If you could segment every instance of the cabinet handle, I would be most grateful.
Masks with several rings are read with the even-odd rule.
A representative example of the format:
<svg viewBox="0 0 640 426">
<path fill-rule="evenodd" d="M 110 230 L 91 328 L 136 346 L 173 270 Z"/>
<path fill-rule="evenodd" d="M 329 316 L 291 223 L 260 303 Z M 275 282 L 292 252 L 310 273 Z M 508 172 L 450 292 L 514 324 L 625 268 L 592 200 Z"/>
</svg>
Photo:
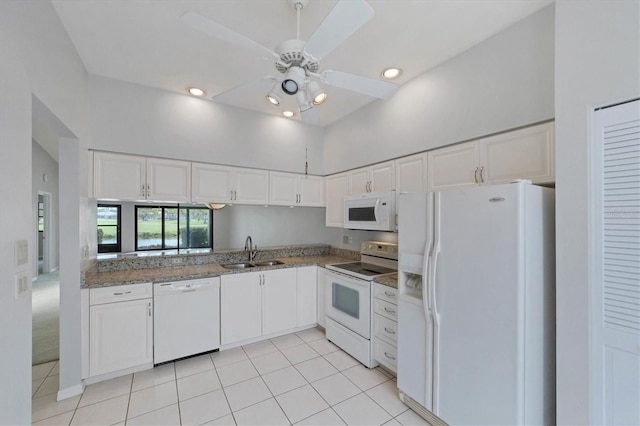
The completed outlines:
<svg viewBox="0 0 640 426">
<path fill-rule="evenodd" d="M 146 198 L 146 189 L 144 184 L 143 183 L 141 187 L 142 195 L 142 196 Z"/>
<path fill-rule="evenodd" d="M 149 302 L 148 305 L 148 314 L 150 318 L 152 315 L 151 306 L 151 302 Z"/>
<path fill-rule="evenodd" d="M 474 179 L 475 183 L 479 183 L 478 178 L 478 172 L 479 168 L 477 167 L 475 167 L 474 174 Z"/>
<path fill-rule="evenodd" d="M 147 198 L 150 197 L 150 185 L 147 185 Z"/>
<path fill-rule="evenodd" d="M 384 294 L 391 297 L 395 297 L 396 296 L 395 293 L 390 292 L 386 291 L 385 290 Z"/>
<path fill-rule="evenodd" d="M 384 330 L 386 332 L 390 334 L 391 334 L 395 335 L 396 334 L 395 331 L 392 330 L 385 327 Z"/>
<path fill-rule="evenodd" d="M 384 310 L 387 312 L 395 314 L 397 312 L 394 310 L 390 309 L 386 307 L 384 307 Z"/>
<path fill-rule="evenodd" d="M 131 291 L 127 291 L 125 292 L 114 292 L 113 295 L 119 296 L 124 295 L 131 294 Z"/>
<path fill-rule="evenodd" d="M 480 169 L 480 174 L 479 172 L 480 178 L 480 182 L 483 183 L 484 183 L 484 178 L 483 174 L 484 170 L 484 166 L 481 166 Z"/>
<path fill-rule="evenodd" d="M 392 360 L 394 360 L 397 358 L 394 356 L 390 355 L 386 352 L 384 352 L 384 355 L 388 358 Z"/>
</svg>

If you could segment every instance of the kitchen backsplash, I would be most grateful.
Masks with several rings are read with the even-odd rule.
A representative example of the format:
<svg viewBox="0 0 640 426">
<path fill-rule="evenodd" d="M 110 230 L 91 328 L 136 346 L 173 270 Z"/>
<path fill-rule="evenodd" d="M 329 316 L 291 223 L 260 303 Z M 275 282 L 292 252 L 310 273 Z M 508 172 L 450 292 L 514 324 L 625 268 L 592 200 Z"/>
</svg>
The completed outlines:
<svg viewBox="0 0 640 426">
<path fill-rule="evenodd" d="M 172 267 L 216 263 L 232 263 L 248 260 L 248 253 L 242 249 L 213 251 L 207 249 L 201 250 L 196 249 L 185 251 L 144 252 L 108 255 L 101 255 L 95 265 L 97 272 L 103 272 Z M 299 245 L 259 248 L 255 260 L 261 260 L 305 256 L 319 256 L 333 254 L 350 259 L 359 260 L 359 253 L 349 250 L 334 248 L 326 244 L 315 244 L 311 245 Z"/>
</svg>

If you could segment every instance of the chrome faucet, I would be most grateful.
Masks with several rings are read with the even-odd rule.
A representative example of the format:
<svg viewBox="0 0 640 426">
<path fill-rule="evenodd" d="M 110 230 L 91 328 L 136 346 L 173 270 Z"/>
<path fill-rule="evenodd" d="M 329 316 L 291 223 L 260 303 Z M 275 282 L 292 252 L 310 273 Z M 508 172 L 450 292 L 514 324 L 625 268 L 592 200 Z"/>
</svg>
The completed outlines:
<svg viewBox="0 0 640 426">
<path fill-rule="evenodd" d="M 249 261 L 253 261 L 254 260 L 257 253 L 257 244 L 254 248 L 251 236 L 247 236 L 245 243 L 244 251 L 248 251 L 249 253 Z"/>
</svg>

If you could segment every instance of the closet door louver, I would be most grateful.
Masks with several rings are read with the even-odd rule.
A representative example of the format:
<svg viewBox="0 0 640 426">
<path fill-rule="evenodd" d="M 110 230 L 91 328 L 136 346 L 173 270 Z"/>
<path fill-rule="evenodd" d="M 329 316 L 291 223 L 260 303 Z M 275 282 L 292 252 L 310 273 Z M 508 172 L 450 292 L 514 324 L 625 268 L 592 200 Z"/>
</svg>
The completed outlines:
<svg viewBox="0 0 640 426">
<path fill-rule="evenodd" d="M 604 321 L 607 326 L 623 331 L 640 332 L 640 120 L 626 122 L 605 126 L 602 130 L 602 192 L 603 268 L 604 282 L 603 295 Z"/>
<path fill-rule="evenodd" d="M 594 111 L 592 205 L 593 232 L 592 237 L 593 272 L 592 289 L 591 358 L 592 364 L 591 373 L 593 412 L 592 424 L 621 425 L 640 424 L 640 173 L 640 100 Z"/>
</svg>

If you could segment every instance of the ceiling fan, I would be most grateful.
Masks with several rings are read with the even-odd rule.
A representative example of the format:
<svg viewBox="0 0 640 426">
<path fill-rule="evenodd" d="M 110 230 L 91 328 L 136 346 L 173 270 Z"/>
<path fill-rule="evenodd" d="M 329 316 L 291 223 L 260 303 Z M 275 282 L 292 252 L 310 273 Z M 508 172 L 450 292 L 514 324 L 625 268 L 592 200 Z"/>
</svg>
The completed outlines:
<svg viewBox="0 0 640 426">
<path fill-rule="evenodd" d="M 388 99 L 395 91 L 398 86 L 393 83 L 339 71 L 328 70 L 320 71 L 320 60 L 332 51 L 374 16 L 374 11 L 365 0 L 339 0 L 320 25 L 306 42 L 300 39 L 300 13 L 310 0 L 288 0 L 297 13 L 297 31 L 296 38 L 283 41 L 273 50 L 265 47 L 242 35 L 231 30 L 220 24 L 192 11 L 185 12 L 180 18 L 183 23 L 205 34 L 254 52 L 264 58 L 273 62 L 278 73 L 278 77 L 268 76 L 263 78 L 274 81 L 271 89 L 266 95 L 266 99 L 274 105 L 279 105 L 281 101 L 280 93 L 296 96 L 301 116 L 308 122 L 313 122 L 315 118 L 313 107 L 321 104 L 327 99 L 327 95 L 322 88 L 321 83 L 382 99 Z M 213 97 L 214 100 L 223 97 L 228 98 L 233 96 L 234 92 L 242 90 L 250 82 Z"/>
</svg>

